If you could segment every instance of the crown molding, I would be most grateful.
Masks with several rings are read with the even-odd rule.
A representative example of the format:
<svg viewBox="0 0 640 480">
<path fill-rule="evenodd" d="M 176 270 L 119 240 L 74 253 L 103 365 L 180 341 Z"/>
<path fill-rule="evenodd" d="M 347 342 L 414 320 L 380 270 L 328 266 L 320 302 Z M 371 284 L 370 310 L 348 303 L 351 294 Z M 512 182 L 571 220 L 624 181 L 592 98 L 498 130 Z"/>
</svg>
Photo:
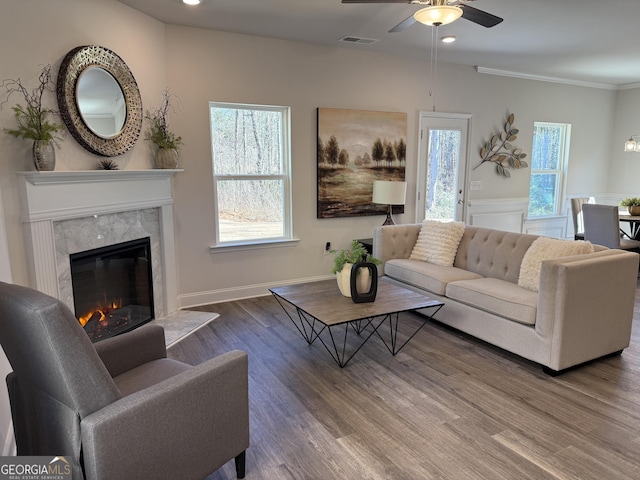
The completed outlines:
<svg viewBox="0 0 640 480">
<path fill-rule="evenodd" d="M 475 65 L 474 69 L 479 73 L 500 76 L 524 79 L 555 83 L 592 88 L 595 88 L 615 91 L 621 89 L 621 87 L 616 85 L 611 84 L 590 82 L 553 77 L 518 72 L 489 68 Z M 629 87 L 633 89 L 638 87 Z M 640 84 L 635 84 L 639 86 L 640 88 Z"/>
</svg>

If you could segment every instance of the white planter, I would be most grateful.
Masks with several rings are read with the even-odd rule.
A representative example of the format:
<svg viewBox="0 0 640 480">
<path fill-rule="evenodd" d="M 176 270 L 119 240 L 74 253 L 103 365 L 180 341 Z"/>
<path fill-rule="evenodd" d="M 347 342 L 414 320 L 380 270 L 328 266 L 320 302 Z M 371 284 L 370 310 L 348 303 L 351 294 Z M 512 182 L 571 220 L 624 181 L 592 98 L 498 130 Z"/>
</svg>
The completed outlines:
<svg viewBox="0 0 640 480">
<path fill-rule="evenodd" d="M 179 153 L 177 149 L 171 149 L 157 148 L 155 155 L 155 159 L 156 167 L 162 169 L 173 169 L 177 168 L 178 164 L 179 157 Z"/>
<path fill-rule="evenodd" d="M 350 279 L 352 266 L 352 263 L 346 263 L 341 271 L 336 274 L 337 281 L 341 294 L 347 297 L 351 297 Z M 357 277 L 356 287 L 358 292 L 368 292 L 370 285 L 370 271 L 366 268 L 360 268 Z"/>
</svg>

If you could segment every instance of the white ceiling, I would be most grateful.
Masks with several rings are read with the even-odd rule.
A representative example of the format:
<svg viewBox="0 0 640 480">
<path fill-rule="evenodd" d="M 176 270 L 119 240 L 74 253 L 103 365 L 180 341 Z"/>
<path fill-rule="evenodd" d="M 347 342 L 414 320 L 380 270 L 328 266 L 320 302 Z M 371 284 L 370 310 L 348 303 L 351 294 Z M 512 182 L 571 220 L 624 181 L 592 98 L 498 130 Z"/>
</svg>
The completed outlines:
<svg viewBox="0 0 640 480">
<path fill-rule="evenodd" d="M 449 45 L 439 44 L 438 61 L 496 69 L 528 75 L 548 77 L 605 86 L 620 86 L 640 83 L 640 0 L 475 0 L 469 5 L 504 18 L 504 22 L 492 28 L 485 28 L 463 19 L 439 28 L 438 36 L 455 35 L 458 41 Z M 182 4 L 181 0 L 119 0 L 165 23 L 286 39 L 330 46 L 376 51 L 419 58 L 429 61 L 431 28 L 417 23 L 403 32 L 387 33 L 391 28 L 419 9 L 420 5 L 375 3 L 365 4 L 342 4 L 340 0 L 203 0 L 199 6 L 191 7 Z M 338 41 L 346 35 L 379 40 L 371 45 L 351 45 Z"/>
</svg>

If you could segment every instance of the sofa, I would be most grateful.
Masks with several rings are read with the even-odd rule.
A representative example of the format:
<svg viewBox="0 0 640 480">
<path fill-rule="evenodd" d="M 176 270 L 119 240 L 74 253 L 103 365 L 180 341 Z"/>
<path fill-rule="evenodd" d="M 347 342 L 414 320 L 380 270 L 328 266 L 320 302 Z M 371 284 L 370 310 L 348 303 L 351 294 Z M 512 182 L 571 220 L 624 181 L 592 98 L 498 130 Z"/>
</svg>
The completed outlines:
<svg viewBox="0 0 640 480">
<path fill-rule="evenodd" d="M 629 345 L 638 272 L 639 254 L 593 245 L 587 242 L 567 241 L 464 225 L 460 234 L 450 235 L 432 245 L 427 251 L 457 235 L 449 244 L 452 248 L 451 265 L 432 263 L 415 258 L 416 242 L 434 224 L 425 220 L 425 224 L 390 225 L 374 228 L 373 255 L 380 260 L 379 273 L 392 281 L 445 303 L 435 320 L 505 350 L 541 365 L 547 374 L 556 375 L 581 364 L 602 357 L 619 354 Z M 574 255 L 538 260 L 533 256 L 534 244 L 538 255 L 550 252 L 551 248 L 544 247 L 543 241 L 556 242 L 562 247 L 585 246 L 593 251 Z M 537 268 L 538 280 L 534 277 L 534 285 L 523 284 L 524 260 L 528 270 Z"/>
</svg>

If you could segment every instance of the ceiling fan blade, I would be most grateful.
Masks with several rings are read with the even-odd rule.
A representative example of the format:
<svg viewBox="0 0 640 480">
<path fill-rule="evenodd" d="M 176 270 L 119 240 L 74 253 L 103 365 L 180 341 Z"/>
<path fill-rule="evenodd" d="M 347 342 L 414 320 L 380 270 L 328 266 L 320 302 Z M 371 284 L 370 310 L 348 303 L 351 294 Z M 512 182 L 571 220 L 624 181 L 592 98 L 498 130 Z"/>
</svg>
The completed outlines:
<svg viewBox="0 0 640 480">
<path fill-rule="evenodd" d="M 390 28 L 389 33 L 391 33 L 400 32 L 405 30 L 414 24 L 416 21 L 413 15 L 411 15 L 404 20 L 402 21 L 391 29 Z"/>
<path fill-rule="evenodd" d="M 489 28 L 493 27 L 497 25 L 503 21 L 503 19 L 491 14 L 477 9 L 469 6 L 465 4 L 456 5 L 463 10 L 462 18 L 466 19 L 479 25 Z"/>
</svg>

